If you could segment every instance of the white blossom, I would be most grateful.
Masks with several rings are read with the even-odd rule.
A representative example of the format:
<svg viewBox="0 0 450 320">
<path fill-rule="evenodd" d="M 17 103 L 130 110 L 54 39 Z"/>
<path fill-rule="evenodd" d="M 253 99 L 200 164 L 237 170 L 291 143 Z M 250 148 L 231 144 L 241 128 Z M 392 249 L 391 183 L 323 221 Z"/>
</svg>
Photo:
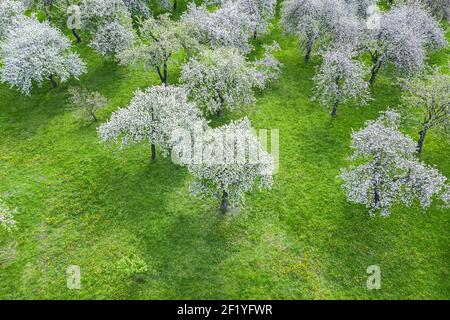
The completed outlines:
<svg viewBox="0 0 450 320">
<path fill-rule="evenodd" d="M 254 29 L 251 17 L 241 10 L 239 4 L 231 1 L 226 3 L 215 11 L 211 12 L 204 6 L 196 6 L 193 2 L 188 5 L 188 10 L 182 16 L 181 20 L 188 31 L 199 43 L 209 46 L 210 48 L 229 47 L 237 48 L 244 53 L 248 53 L 251 49 L 249 39 L 253 33 Z"/>
<path fill-rule="evenodd" d="M 418 1 L 413 2 L 396 6 L 390 11 L 383 14 L 380 23 L 380 28 L 373 30 L 369 34 L 369 39 L 366 43 L 367 51 L 371 54 L 373 65 L 372 70 L 371 84 L 375 81 L 377 73 L 384 64 L 389 63 L 393 64 L 398 71 L 406 73 L 416 72 L 423 67 L 427 49 L 435 49 L 440 48 L 446 45 L 446 41 L 442 30 L 438 23 Z"/>
<path fill-rule="evenodd" d="M 362 24 L 356 15 L 356 11 L 349 8 L 349 5 L 342 0 L 288 0 L 283 3 L 282 12 L 282 23 L 286 32 L 300 37 L 301 43 L 306 49 L 305 61 L 309 61 L 313 47 L 317 43 L 322 44 L 331 41 L 335 43 L 356 45 L 362 31 Z"/>
<path fill-rule="evenodd" d="M 145 18 L 149 18 L 151 16 L 151 12 L 147 4 L 147 0 L 122 0 L 124 3 L 129 13 L 133 16 L 140 16 Z"/>
<path fill-rule="evenodd" d="M 441 200 L 442 200 L 444 204 L 444 208 L 450 208 L 450 185 L 447 184 L 444 191 L 441 196 Z"/>
<path fill-rule="evenodd" d="M 187 93 L 183 88 L 172 86 L 153 86 L 143 91 L 137 90 L 129 105 L 125 108 L 121 108 L 113 113 L 109 121 L 101 125 L 98 129 L 100 136 L 103 141 L 111 140 L 117 143 L 124 145 L 130 143 L 136 143 L 148 141 L 153 145 L 152 156 L 154 159 L 154 146 L 159 144 L 165 157 L 168 153 L 173 143 L 172 136 L 172 132 L 179 129 L 190 130 L 194 122 L 202 121 L 201 113 L 195 105 L 187 100 Z"/>
<path fill-rule="evenodd" d="M 329 107 L 333 107 L 332 115 L 336 115 L 340 103 L 345 103 L 350 100 L 357 102 L 363 105 L 368 101 L 370 95 L 367 82 L 365 81 L 366 71 L 363 63 L 354 59 L 356 52 L 348 48 L 342 47 L 334 47 L 322 53 L 323 62 L 313 79 L 315 83 L 315 98 L 320 101 L 322 105 Z"/>
<path fill-rule="evenodd" d="M 352 133 L 352 144 L 353 154 L 350 159 L 356 163 L 343 170 L 340 176 L 344 181 L 343 187 L 350 202 L 363 204 L 369 209 L 369 213 L 373 214 L 378 210 L 385 216 L 390 214 L 391 207 L 397 203 L 411 206 L 416 198 L 423 208 L 427 208 L 431 203 L 433 196 L 439 194 L 444 191 L 446 178 L 439 173 L 437 169 L 420 162 L 416 157 L 416 145 L 414 141 L 398 131 L 400 115 L 390 110 L 382 114 L 376 121 L 368 121 L 365 128 Z"/>
<path fill-rule="evenodd" d="M 450 18 L 450 0 L 394 0 L 389 0 L 390 5 L 408 4 L 415 1 L 419 1 L 427 7 L 435 16 L 439 18 L 443 18 L 449 20 Z"/>
<path fill-rule="evenodd" d="M 162 9 L 166 11 L 170 11 L 174 12 L 177 9 L 178 3 L 179 0 L 160 0 Z"/>
<path fill-rule="evenodd" d="M 347 4 L 349 9 L 353 11 L 357 16 L 363 19 L 366 19 L 368 14 L 369 9 L 371 6 L 375 6 L 377 1 L 375 0 L 344 0 Z"/>
<path fill-rule="evenodd" d="M 282 12 L 282 23 L 286 32 L 293 35 L 300 36 L 301 38 L 301 43 L 306 49 L 305 61 L 309 61 L 314 43 L 318 39 L 319 39 L 327 34 L 327 22 L 323 12 L 322 1 L 304 0 L 288 0 L 283 3 Z"/>
<path fill-rule="evenodd" d="M 281 70 L 284 65 L 276 59 L 273 55 L 273 53 L 280 50 L 280 47 L 278 43 L 274 41 L 271 45 L 263 44 L 264 53 L 261 59 L 257 59 L 252 63 L 255 67 L 256 71 L 255 76 L 258 80 L 260 88 L 264 88 L 270 81 L 278 79 L 281 74 Z"/>
<path fill-rule="evenodd" d="M 128 50 L 124 50 L 118 57 L 121 64 L 135 64 L 142 65 L 147 69 L 153 68 L 157 70 L 161 80 L 165 84 L 167 84 L 168 61 L 172 55 L 184 48 L 189 48 L 194 46 L 192 40 L 188 39 L 187 35 L 182 25 L 175 21 L 171 20 L 169 14 L 159 15 L 157 19 L 151 17 L 144 21 L 139 31 L 140 41 L 136 42 L 134 47 Z"/>
<path fill-rule="evenodd" d="M 238 50 L 231 48 L 220 48 L 213 50 L 205 50 L 196 57 L 189 60 L 183 67 L 181 75 L 181 82 L 188 90 L 191 96 L 196 103 L 210 113 L 217 113 L 220 117 L 222 110 L 227 109 L 232 110 L 240 106 L 253 104 L 255 100 L 253 88 L 263 88 L 270 76 L 270 71 L 276 72 L 279 66 L 271 60 L 267 62 L 259 61 L 256 64 L 248 61 Z"/>
<path fill-rule="evenodd" d="M 1 81 L 7 83 L 12 87 L 16 87 L 24 94 L 29 95 L 35 81 L 39 87 L 44 80 L 59 78 L 63 83 L 71 77 L 78 79 L 80 75 L 86 72 L 85 64 L 77 54 L 70 51 L 70 41 L 57 29 L 51 26 L 46 22 L 41 23 L 33 18 L 24 18 L 17 27 L 9 31 L 4 41 L 0 45 L 0 56 L 3 63 L 0 72 Z"/>
<path fill-rule="evenodd" d="M 239 7 L 243 12 L 249 16 L 252 22 L 253 34 L 254 38 L 267 32 L 268 27 L 270 23 L 270 20 L 274 17 L 276 4 L 276 0 L 236 0 Z"/>
<path fill-rule="evenodd" d="M 10 209 L 0 198 L 0 226 L 4 228 L 5 230 L 9 232 L 15 229 L 16 227 L 16 222 L 14 218 L 17 212 L 17 209 Z"/>
<path fill-rule="evenodd" d="M 404 86 L 406 90 L 402 96 L 408 118 L 414 121 L 420 128 L 419 133 L 420 137 L 418 143 L 417 150 L 420 154 L 422 150 L 423 143 L 428 132 L 431 128 L 440 129 L 444 132 L 450 132 L 450 76 L 444 73 L 438 68 L 434 68 L 431 73 L 423 76 L 414 77 L 406 80 Z"/>
<path fill-rule="evenodd" d="M 237 205 L 244 202 L 245 194 L 251 191 L 259 181 L 259 189 L 271 188 L 274 165 L 270 154 L 263 150 L 251 127 L 250 121 L 245 118 L 217 128 L 207 130 L 204 134 L 203 145 L 203 158 L 201 162 L 188 165 L 188 169 L 194 179 L 191 188 L 193 194 L 200 197 L 211 197 L 222 200 L 221 209 L 226 210 L 229 202 Z"/>
<path fill-rule="evenodd" d="M 88 32 L 90 40 L 90 46 L 104 56 L 115 56 L 126 49 L 130 48 L 134 40 L 134 35 L 132 25 L 131 12 L 127 5 L 132 6 L 134 1 L 129 2 L 120 0 L 84 0 L 81 2 L 82 22 L 83 28 Z"/>
<path fill-rule="evenodd" d="M 82 19 L 83 27 L 92 33 L 101 25 L 104 25 L 105 23 L 112 22 L 118 19 L 131 16 L 122 0 L 81 0 L 80 7 L 82 15 Z"/>
<path fill-rule="evenodd" d="M 450 20 L 450 0 L 423 0 L 429 7 L 431 10 L 433 14 L 434 14 L 439 18 L 444 18 L 448 20 Z"/>
<path fill-rule="evenodd" d="M 25 10 L 25 7 L 21 1 L 13 0 L 2 0 L 0 3 L 0 39 L 6 35 L 8 29 L 12 28 L 17 22 L 17 18 L 23 15 Z"/>
<path fill-rule="evenodd" d="M 97 91 L 92 92 L 82 87 L 79 88 L 75 87 L 70 87 L 68 91 L 69 95 L 69 103 L 75 107 L 77 111 L 81 118 L 90 120 L 97 121 L 96 112 L 100 109 L 104 107 L 108 104 L 108 100 L 102 95 Z"/>
<path fill-rule="evenodd" d="M 133 31 L 127 28 L 117 21 L 114 21 L 101 26 L 97 30 L 93 39 L 89 45 L 104 56 L 115 56 L 127 49 L 131 48 L 134 42 L 135 38 Z"/>
</svg>

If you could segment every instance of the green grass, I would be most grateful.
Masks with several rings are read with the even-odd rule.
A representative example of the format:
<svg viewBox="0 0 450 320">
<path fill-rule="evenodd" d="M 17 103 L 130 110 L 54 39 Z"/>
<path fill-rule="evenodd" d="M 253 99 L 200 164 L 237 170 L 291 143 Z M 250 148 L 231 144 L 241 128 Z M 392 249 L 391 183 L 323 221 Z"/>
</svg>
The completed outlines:
<svg viewBox="0 0 450 320">
<path fill-rule="evenodd" d="M 96 134 L 96 125 L 79 122 L 66 104 L 68 86 L 78 84 L 73 81 L 54 90 L 47 83 L 43 88 L 33 90 L 31 97 L 25 97 L 4 85 L 0 85 L 0 195 L 10 206 L 18 208 L 18 231 L 8 234 L 0 230 L 0 299 L 168 299 L 172 298 L 189 299 L 320 299 L 349 298 L 368 299 L 449 298 L 449 213 L 435 204 L 425 213 L 417 205 L 411 208 L 395 207 L 390 217 L 369 217 L 364 207 L 348 203 L 336 177 L 351 151 L 349 147 L 351 130 L 360 128 L 366 120 L 376 118 L 379 111 L 398 104 L 400 91 L 390 70 L 384 70 L 373 90 L 374 101 L 365 107 L 343 106 L 337 118 L 331 119 L 329 112 L 310 100 L 314 70 L 320 61 L 315 57 L 309 65 L 304 63 L 295 39 L 283 36 L 277 21 L 270 34 L 258 42 L 278 41 L 283 49 L 276 55 L 284 65 L 282 78 L 258 95 L 257 104 L 240 112 L 225 115 L 224 122 L 247 115 L 255 128 L 280 129 L 280 169 L 275 178 L 273 190 L 249 195 L 245 205 L 224 216 L 219 213 L 217 201 L 192 199 L 188 190 L 190 178 L 186 170 L 159 156 L 151 165 L 149 145 L 132 146 L 123 150 L 103 145 Z M 111 104 L 100 113 L 100 122 L 105 121 L 114 110 L 127 104 L 136 89 L 159 83 L 156 73 L 118 66 L 101 59 L 84 45 L 78 50 L 88 64 L 89 73 L 81 77 L 81 84 L 108 97 Z M 430 133 L 422 158 L 450 178 L 449 141 Z M 120 272 L 118 265 L 120 258 L 138 254 L 150 266 L 143 282 L 138 282 Z M 366 290 L 366 268 L 374 263 L 382 269 L 382 290 Z M 66 286 L 66 270 L 69 265 L 80 265 L 82 277 L 82 290 L 69 290 Z M 444 65 L 448 62 L 449 48 L 432 56 L 429 62 Z M 170 66 L 169 82 L 175 83 L 180 66 Z M 416 129 L 407 131 L 416 138 Z"/>
</svg>

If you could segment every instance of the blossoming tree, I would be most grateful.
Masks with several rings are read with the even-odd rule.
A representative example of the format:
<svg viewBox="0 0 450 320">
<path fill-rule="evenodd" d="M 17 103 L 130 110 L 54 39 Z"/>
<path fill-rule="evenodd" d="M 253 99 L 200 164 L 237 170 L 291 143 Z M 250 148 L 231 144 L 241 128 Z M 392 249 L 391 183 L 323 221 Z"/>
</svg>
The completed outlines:
<svg viewBox="0 0 450 320">
<path fill-rule="evenodd" d="M 413 119 L 420 127 L 419 133 L 420 137 L 418 141 L 417 148 L 418 153 L 421 153 L 426 136 L 430 129 L 434 128 L 449 132 L 450 128 L 450 75 L 441 72 L 438 68 L 434 68 L 431 74 L 412 78 L 407 80 L 405 84 L 406 91 L 403 95 L 403 100 L 408 112 L 408 117 Z"/>
<path fill-rule="evenodd" d="M 81 3 L 81 27 L 86 30 L 90 39 L 90 46 L 104 56 L 117 56 L 120 52 L 130 48 L 133 43 L 135 37 L 132 26 L 132 15 L 139 6 L 136 1 L 110 0 L 83 0 Z M 81 40 L 79 35 L 75 34 L 76 38 Z"/>
<path fill-rule="evenodd" d="M 270 154 L 263 150 L 251 127 L 250 121 L 246 118 L 217 128 L 208 130 L 204 133 L 203 146 L 203 156 L 201 162 L 188 165 L 188 169 L 194 179 L 191 188 L 193 194 L 200 197 L 213 197 L 221 201 L 220 209 L 224 212 L 228 209 L 229 203 L 237 205 L 244 202 L 245 195 L 254 188 L 258 180 L 260 191 L 264 188 L 271 188 L 274 165 Z"/>
<path fill-rule="evenodd" d="M 371 215 L 380 210 L 383 216 L 389 215 L 391 207 L 396 203 L 411 206 L 416 198 L 423 208 L 427 208 L 431 203 L 434 196 L 444 193 L 446 178 L 440 174 L 437 169 L 421 162 L 416 157 L 416 143 L 410 138 L 399 132 L 398 128 L 400 115 L 393 111 L 387 111 L 374 121 L 368 121 L 365 128 L 352 134 L 352 146 L 353 152 L 351 159 L 356 163 L 343 171 L 340 177 L 344 180 L 343 188 L 347 195 L 348 201 L 364 205 L 368 208 Z"/>
<path fill-rule="evenodd" d="M 122 52 L 132 47 L 135 40 L 135 36 L 132 30 L 128 27 L 123 24 L 117 21 L 113 21 L 100 26 L 97 30 L 92 41 L 91 40 L 90 46 L 104 56 L 109 57 L 114 57 L 118 55 Z"/>
<path fill-rule="evenodd" d="M 181 21 L 188 33 L 200 43 L 213 49 L 223 47 L 230 47 L 235 48 L 244 53 L 248 53 L 251 49 L 249 40 L 254 30 L 254 25 L 250 16 L 241 9 L 239 3 L 235 2 L 229 1 L 215 11 L 211 12 L 204 6 L 196 6 L 194 2 L 188 5 L 188 10 L 182 16 Z"/>
<path fill-rule="evenodd" d="M 379 70 L 386 64 L 391 63 L 399 72 L 408 73 L 415 72 L 423 68 L 425 58 L 427 49 L 436 49 L 445 46 L 446 42 L 443 31 L 438 23 L 420 3 L 416 2 L 412 2 L 407 4 L 400 4 L 382 15 L 380 23 L 380 27 L 373 30 L 368 34 L 368 39 L 365 44 L 366 51 L 370 53 L 372 59 L 372 63 L 370 83 L 374 83 Z"/>
<path fill-rule="evenodd" d="M 184 48 L 190 48 L 194 46 L 192 41 L 188 38 L 182 25 L 175 21 L 171 20 L 169 14 L 164 14 L 155 19 L 152 17 L 144 21 L 139 31 L 140 39 L 131 49 L 125 50 L 119 55 L 120 64 L 136 64 L 141 65 L 147 69 L 156 69 L 162 83 L 167 85 L 168 62 L 172 55 L 178 52 Z"/>
<path fill-rule="evenodd" d="M 98 129 L 99 134 L 102 140 L 106 141 L 110 140 L 115 142 L 119 142 L 123 145 L 130 143 L 136 143 L 147 141 L 151 143 L 152 160 L 156 159 L 156 145 L 160 146 L 163 153 L 163 157 L 167 155 L 172 146 L 172 131 L 179 129 L 189 130 L 194 122 L 202 120 L 201 113 L 195 105 L 188 101 L 186 92 L 183 88 L 163 85 L 150 87 L 143 91 L 137 91 L 130 103 L 126 108 L 121 108 L 113 113 L 109 121 L 101 125 Z"/>
<path fill-rule="evenodd" d="M 361 29 L 360 22 L 356 15 L 356 10 L 352 10 L 349 5 L 342 0 L 288 0 L 283 4 L 282 11 L 282 23 L 286 32 L 299 37 L 301 41 L 301 45 L 305 47 L 306 52 L 305 61 L 309 61 L 313 48 L 316 44 L 321 45 L 331 42 L 336 44 L 354 42 L 360 37 Z"/>
<path fill-rule="evenodd" d="M 264 34 L 267 30 L 270 24 L 270 20 L 274 17 L 276 4 L 276 0 L 237 0 L 237 2 L 242 11 L 248 15 L 251 19 L 253 26 L 253 36 L 255 39 L 259 35 Z"/>
<path fill-rule="evenodd" d="M 72 77 L 78 79 L 79 76 L 86 72 L 85 64 L 77 54 L 70 51 L 70 41 L 57 29 L 53 27 L 47 22 L 40 22 L 33 18 L 24 17 L 20 22 L 18 26 L 10 30 L 7 34 L 4 41 L 0 45 L 0 57 L 3 63 L 0 70 L 0 77 L 1 81 L 7 83 L 12 87 L 17 87 L 22 93 L 29 95 L 34 82 L 40 86 L 44 80 L 50 80 L 53 87 L 57 86 L 55 78 L 59 78 L 62 83 Z"/>
<path fill-rule="evenodd" d="M 220 48 L 215 50 L 206 50 L 200 53 L 198 57 L 194 57 L 183 66 L 181 77 L 181 82 L 188 90 L 193 100 L 200 106 L 212 114 L 216 113 L 220 117 L 224 109 L 232 110 L 240 106 L 253 104 L 255 100 L 253 88 L 264 88 L 267 81 L 279 71 L 277 61 L 267 57 L 263 60 L 254 63 L 247 61 L 245 57 L 236 49 L 230 48 Z"/>
<path fill-rule="evenodd" d="M 328 107 L 332 107 L 331 115 L 336 116 L 339 104 L 344 103 L 350 100 L 364 104 L 368 101 L 370 95 L 368 90 L 368 86 L 365 77 L 366 73 L 363 63 L 354 59 L 356 52 L 348 48 L 333 48 L 323 53 L 323 63 L 319 69 L 319 72 L 314 76 L 315 88 L 315 98 L 319 100 L 321 104 Z"/>
</svg>

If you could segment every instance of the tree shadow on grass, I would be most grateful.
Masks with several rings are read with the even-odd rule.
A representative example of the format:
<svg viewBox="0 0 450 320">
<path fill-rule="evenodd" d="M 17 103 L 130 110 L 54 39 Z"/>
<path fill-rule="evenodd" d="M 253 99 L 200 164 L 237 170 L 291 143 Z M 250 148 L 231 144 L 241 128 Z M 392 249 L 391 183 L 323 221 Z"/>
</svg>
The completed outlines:
<svg viewBox="0 0 450 320">
<path fill-rule="evenodd" d="M 215 279 L 220 279 L 218 272 L 222 255 L 226 252 L 226 237 L 220 229 L 222 218 L 218 211 L 191 197 L 187 185 L 188 174 L 186 169 L 175 165 L 168 159 L 163 159 L 159 153 L 156 161 L 150 163 L 149 153 L 144 155 L 142 146 L 136 146 L 122 152 L 108 154 L 112 150 L 105 150 L 105 159 L 99 158 L 91 162 L 84 162 L 83 166 L 77 161 L 72 164 L 66 181 L 53 192 L 68 197 L 53 211 L 60 214 L 62 209 L 70 215 L 89 215 L 93 213 L 101 217 L 95 228 L 95 237 L 102 239 L 108 233 L 119 228 L 123 234 L 127 234 L 140 244 L 134 248 L 157 274 L 155 275 L 150 272 L 145 283 L 130 282 L 127 292 L 131 296 L 144 289 L 144 295 L 149 298 L 176 297 L 208 297 L 210 293 L 220 289 L 219 283 L 214 283 Z M 209 294 L 205 291 L 208 286 Z"/>
<path fill-rule="evenodd" d="M 231 246 L 229 239 L 235 235 L 233 222 L 226 223 L 229 217 L 220 215 L 217 201 L 209 200 L 202 201 L 190 196 L 188 187 L 189 179 L 187 170 L 174 164 L 168 159 L 163 159 L 159 153 L 156 161 L 151 163 L 148 157 L 142 156 L 142 147 L 135 147 L 125 153 L 113 154 L 99 166 L 95 164 L 95 173 L 85 173 L 94 176 L 89 179 L 97 185 L 95 193 L 88 192 L 76 201 L 91 211 L 102 210 L 102 226 L 96 225 L 96 232 L 100 232 L 98 237 L 103 238 L 102 233 L 112 229 L 118 224 L 139 243 L 136 249 L 148 264 L 150 270 L 145 276 L 145 282 L 128 281 L 126 293 L 129 298 L 144 296 L 148 298 L 198 298 L 223 297 L 225 293 L 221 291 L 223 278 L 220 273 L 221 264 Z M 70 189 L 88 191 L 92 187 L 77 185 L 82 178 L 78 177 L 72 181 L 76 184 Z M 141 153 L 137 155 L 139 149 Z"/>
<path fill-rule="evenodd" d="M 42 88 L 38 88 L 32 91 L 31 96 L 25 96 L 14 89 L 10 89 L 3 85 L 0 88 L 0 95 L 1 99 L 0 108 L 0 116 L 2 118 L 2 128 L 8 130 L 8 135 L 14 135 L 17 139 L 31 137 L 35 134 L 39 127 L 43 126 L 54 117 L 66 111 L 60 106 L 65 104 L 65 94 L 61 92 L 62 88 L 51 89 L 49 85 L 45 84 Z"/>
<path fill-rule="evenodd" d="M 226 279 L 221 270 L 222 263 L 227 257 L 231 244 L 227 234 L 227 228 L 223 223 L 223 219 L 216 210 L 212 210 L 203 207 L 202 210 L 191 208 L 190 212 L 181 212 L 165 219 L 164 225 L 155 233 L 148 233 L 143 239 L 147 253 L 156 265 L 156 273 L 153 277 L 154 285 L 163 288 L 157 296 L 152 295 L 153 287 L 143 293 L 147 298 L 192 299 L 223 298 L 227 293 L 222 290 L 223 284 Z"/>
</svg>

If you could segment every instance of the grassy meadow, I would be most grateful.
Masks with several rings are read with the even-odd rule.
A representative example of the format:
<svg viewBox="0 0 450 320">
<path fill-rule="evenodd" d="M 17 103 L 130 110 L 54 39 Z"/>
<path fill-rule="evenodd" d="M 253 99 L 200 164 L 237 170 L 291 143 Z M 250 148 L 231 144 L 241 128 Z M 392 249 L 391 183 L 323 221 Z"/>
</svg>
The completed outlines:
<svg viewBox="0 0 450 320">
<path fill-rule="evenodd" d="M 118 108 L 128 104 L 136 89 L 160 84 L 157 72 L 122 66 L 102 58 L 84 43 L 73 46 L 87 63 L 88 71 L 79 81 L 72 80 L 54 89 L 47 83 L 27 97 L 4 84 L 0 84 L 0 196 L 10 207 L 17 207 L 18 230 L 10 233 L 0 230 L 0 299 L 374 299 L 448 299 L 450 295 L 449 258 L 450 213 L 436 202 L 425 213 L 417 204 L 410 208 L 395 207 L 390 217 L 369 217 L 364 207 L 347 202 L 337 177 L 351 152 L 350 145 L 351 132 L 362 127 L 366 120 L 375 119 L 380 111 L 399 105 L 401 92 L 393 72 L 388 68 L 382 71 L 372 90 L 374 99 L 366 106 L 344 105 L 336 118 L 330 117 L 329 111 L 312 101 L 313 76 L 320 61 L 316 54 L 308 65 L 295 38 L 285 36 L 277 17 L 269 33 L 256 41 L 256 46 L 276 40 L 282 48 L 275 56 L 284 64 L 282 76 L 265 90 L 257 93 L 257 103 L 238 112 L 226 112 L 221 120 L 212 120 L 216 126 L 247 115 L 256 129 L 280 129 L 280 164 L 272 190 L 249 194 L 245 204 L 224 215 L 217 210 L 219 203 L 212 199 L 200 200 L 189 195 L 190 177 L 186 169 L 157 154 L 157 160 L 151 163 L 148 143 L 122 148 L 102 144 L 95 129 Z M 98 91 L 109 99 L 109 105 L 100 111 L 98 124 L 81 121 L 67 103 L 67 88 L 72 85 L 82 85 L 89 89 Z M 420 159 L 435 166 L 446 176 L 450 178 L 449 139 L 430 133 Z M 117 261 L 135 253 L 149 265 L 142 282 L 120 272 Z M 382 272 L 381 290 L 366 289 L 366 267 L 379 264 Z M 82 289 L 68 290 L 66 270 L 69 265 L 80 265 Z M 430 55 L 429 64 L 448 65 L 450 48 Z M 176 57 L 169 66 L 169 82 L 176 85 L 181 65 L 181 57 Z M 404 132 L 418 139 L 417 128 L 405 128 Z M 180 13 L 186 6 L 182 2 L 177 9 Z"/>
</svg>

